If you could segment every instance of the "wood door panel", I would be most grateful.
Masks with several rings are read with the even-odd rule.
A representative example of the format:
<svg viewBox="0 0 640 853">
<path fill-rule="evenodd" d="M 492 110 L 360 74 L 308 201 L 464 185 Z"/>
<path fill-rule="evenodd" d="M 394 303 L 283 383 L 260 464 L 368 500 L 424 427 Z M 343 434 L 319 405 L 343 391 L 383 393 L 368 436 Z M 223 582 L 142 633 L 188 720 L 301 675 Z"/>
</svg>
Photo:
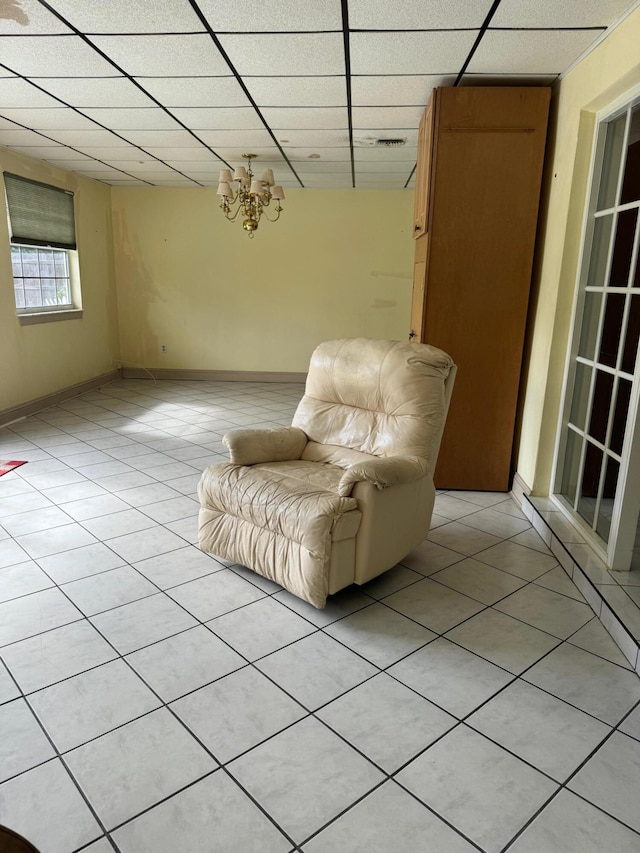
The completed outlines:
<svg viewBox="0 0 640 853">
<path fill-rule="evenodd" d="M 416 280 L 426 262 L 424 294 L 424 340 L 450 354 L 459 367 L 436 472 L 436 484 L 439 488 L 505 490 L 509 487 L 512 448 L 535 236 L 549 97 L 549 89 L 478 89 L 439 89 L 438 115 L 434 139 L 438 154 L 432 172 L 428 254 L 416 251 Z M 412 318 L 418 316 L 416 285 Z"/>
</svg>

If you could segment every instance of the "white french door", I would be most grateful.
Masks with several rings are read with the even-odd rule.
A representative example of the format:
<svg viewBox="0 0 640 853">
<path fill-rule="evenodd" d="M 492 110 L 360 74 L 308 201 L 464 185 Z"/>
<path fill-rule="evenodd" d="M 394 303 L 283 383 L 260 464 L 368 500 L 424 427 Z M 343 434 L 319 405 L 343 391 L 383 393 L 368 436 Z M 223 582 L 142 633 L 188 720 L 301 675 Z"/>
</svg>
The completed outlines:
<svg viewBox="0 0 640 853">
<path fill-rule="evenodd" d="M 611 569 L 627 570 L 640 555 L 636 545 L 640 507 L 640 432 L 638 413 L 640 390 L 640 361 L 638 354 L 640 327 L 640 97 L 599 122 L 593 168 L 591 196 L 585 232 L 579 288 L 576 302 L 572 347 L 565 380 L 565 402 L 557 449 L 554 495 L 591 538 Z"/>
</svg>

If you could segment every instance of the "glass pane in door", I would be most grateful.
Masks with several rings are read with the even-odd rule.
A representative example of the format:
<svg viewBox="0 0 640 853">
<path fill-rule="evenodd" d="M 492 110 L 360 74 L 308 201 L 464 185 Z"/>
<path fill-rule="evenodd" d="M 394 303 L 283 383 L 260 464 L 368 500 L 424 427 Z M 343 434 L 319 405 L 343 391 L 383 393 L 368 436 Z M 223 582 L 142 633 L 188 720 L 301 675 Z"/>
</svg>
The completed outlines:
<svg viewBox="0 0 640 853">
<path fill-rule="evenodd" d="M 640 333 L 640 295 L 632 295 L 627 328 L 625 338 L 621 369 L 627 373 L 633 373 L 634 371 Z"/>
<path fill-rule="evenodd" d="M 606 135 L 605 146 L 597 205 L 597 209 L 601 210 L 612 207 L 615 203 L 621 157 L 624 140 L 624 136 L 626 121 L 626 113 L 624 113 L 615 120 L 609 123 L 606 128 Z"/>
<path fill-rule="evenodd" d="M 596 373 L 596 378 L 588 434 L 603 445 L 605 442 L 612 396 L 614 379 L 613 374 L 599 370 Z"/>
<path fill-rule="evenodd" d="M 610 450 L 621 456 L 622 451 L 631 393 L 632 383 L 628 380 L 620 378 L 618 384 L 610 441 Z"/>
<path fill-rule="evenodd" d="M 604 486 L 598 512 L 598 517 L 596 525 L 596 531 L 601 538 L 606 542 L 609 538 L 613 508 L 620 466 L 617 461 L 609 457 L 607 459 Z"/>
<path fill-rule="evenodd" d="M 607 293 L 606 300 L 604 321 L 602 331 L 598 361 L 602 364 L 612 367 L 616 367 L 626 298 L 624 294 L 614 293 Z"/>
<path fill-rule="evenodd" d="M 634 208 L 620 212 L 618 216 L 611 268 L 608 284 L 611 287 L 627 287 L 632 256 L 638 211 Z"/>
<path fill-rule="evenodd" d="M 575 504 L 578 476 L 580 468 L 580 462 L 583 440 L 578 434 L 571 429 L 568 428 L 561 489 L 561 494 L 568 500 L 571 505 Z"/>
<path fill-rule="evenodd" d="M 586 417 L 588 406 L 592 371 L 591 367 L 579 362 L 576 365 L 576 370 L 573 396 L 570 415 L 570 422 L 576 426 L 579 430 L 584 430 L 586 422 Z"/>
<path fill-rule="evenodd" d="M 613 215 L 606 215 L 595 220 L 593 238 L 591 252 L 587 286 L 603 286 L 604 282 L 612 229 L 614 219 Z"/>
<path fill-rule="evenodd" d="M 626 153 L 626 161 L 620 203 L 623 204 L 640 199 L 640 106 L 634 110 L 632 114 Z"/>
<path fill-rule="evenodd" d="M 578 354 L 583 357 L 590 360 L 594 359 L 596 343 L 599 329 L 600 312 L 603 296 L 602 292 L 594 292 L 590 291 L 585 294 L 584 308 L 580 340 Z"/>
<path fill-rule="evenodd" d="M 578 503 L 577 510 L 580 515 L 589 525 L 593 524 L 600 480 L 604 455 L 602 451 L 588 441 L 582 475 L 582 481 Z"/>
</svg>

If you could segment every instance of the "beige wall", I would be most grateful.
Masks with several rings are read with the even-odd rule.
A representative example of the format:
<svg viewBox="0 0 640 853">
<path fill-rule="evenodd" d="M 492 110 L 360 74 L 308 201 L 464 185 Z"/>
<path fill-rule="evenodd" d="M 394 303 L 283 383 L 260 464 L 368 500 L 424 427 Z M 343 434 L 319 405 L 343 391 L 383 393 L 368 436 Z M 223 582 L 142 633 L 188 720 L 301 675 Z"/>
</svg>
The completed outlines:
<svg viewBox="0 0 640 853">
<path fill-rule="evenodd" d="M 530 338 L 526 366 L 527 376 L 516 469 L 535 494 L 549 493 L 562 385 L 578 266 L 596 113 L 640 83 L 640 9 L 636 9 L 622 24 L 560 82 L 556 89 L 552 106 L 552 120 L 546 167 L 546 194 L 542 206 L 542 217 L 533 293 L 533 310 L 534 324 Z"/>
<path fill-rule="evenodd" d="M 6 216 L 0 216 L 0 372 L 0 411 L 35 399 L 100 375 L 113 369 L 113 363 L 118 354 L 117 311 L 113 266 L 109 187 L 0 147 L 0 171 L 6 171 L 74 191 L 75 197 L 75 213 L 82 296 L 83 318 L 25 326 L 19 324 L 16 314 L 13 290 L 8 229 Z M 4 186 L 0 178 L 0 198 L 4 199 Z"/>
<path fill-rule="evenodd" d="M 238 222 L 227 223 L 218 207 L 218 199 L 213 189 L 112 188 L 114 241 L 122 356 L 123 362 L 145 367 L 262 371 L 306 371 L 310 351 L 322 340 L 346 336 L 406 338 L 408 334 L 412 276 L 413 242 L 411 238 L 413 191 L 288 190 L 280 222 L 262 222 L 256 236 L 250 240 Z"/>
</svg>

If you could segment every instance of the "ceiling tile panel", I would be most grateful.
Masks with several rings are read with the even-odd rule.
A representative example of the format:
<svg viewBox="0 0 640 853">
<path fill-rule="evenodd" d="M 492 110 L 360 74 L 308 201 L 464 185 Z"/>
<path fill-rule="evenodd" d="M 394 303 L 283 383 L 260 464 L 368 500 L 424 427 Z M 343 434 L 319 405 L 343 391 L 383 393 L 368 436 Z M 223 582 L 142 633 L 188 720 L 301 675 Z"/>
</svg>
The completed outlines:
<svg viewBox="0 0 640 853">
<path fill-rule="evenodd" d="M 326 184 L 334 180 L 338 182 L 346 183 L 351 186 L 352 178 L 351 170 L 345 171 L 324 172 L 320 173 L 316 172 L 310 172 L 298 169 L 297 173 L 301 180 L 306 186 L 314 182 L 322 182 Z"/>
<path fill-rule="evenodd" d="M 579 28 L 594 27 L 605 27 L 622 15 L 632 5 L 631 0 L 537 0 L 533 3 L 522 3 L 522 0 L 502 0 L 491 22 L 491 28 L 550 28 L 573 27 Z"/>
<path fill-rule="evenodd" d="M 349 178 L 338 176 L 330 177 L 311 179 L 304 182 L 304 186 L 309 189 L 320 189 L 329 191 L 334 190 L 348 190 L 352 189 L 352 180 Z"/>
<path fill-rule="evenodd" d="M 178 123 L 166 112 L 158 107 L 137 109 L 129 108 L 85 108 L 82 112 L 90 118 L 102 125 L 118 131 L 127 129 L 132 130 L 136 129 L 165 130 L 179 129 Z"/>
<path fill-rule="evenodd" d="M 356 147 L 354 150 L 354 160 L 356 164 L 364 162 L 370 162 L 382 164 L 386 163 L 412 161 L 415 163 L 417 152 L 417 146 L 415 143 L 396 147 Z M 384 171 L 381 164 L 380 168 Z"/>
<path fill-rule="evenodd" d="M 59 13 L 74 26 L 86 33 L 173 33 L 202 31 L 204 27 L 187 0 L 172 0 L 168 2 L 151 2 L 144 0 L 102 0 L 91 2 L 80 2 L 76 0 L 54 0 L 53 4 Z"/>
<path fill-rule="evenodd" d="M 297 108 L 293 107 L 287 108 L 269 108 L 261 109 L 261 111 L 268 125 L 275 131 L 281 129 L 348 129 L 348 114 L 346 108 Z"/>
<path fill-rule="evenodd" d="M 384 175 L 373 176 L 369 178 L 364 175 L 356 175 L 356 185 L 359 189 L 380 190 L 403 190 L 406 181 L 398 177 L 388 177 Z"/>
<path fill-rule="evenodd" d="M 51 130 L 47 135 L 59 142 L 63 144 L 72 146 L 77 148 L 86 146 L 117 147 L 121 147 L 133 148 L 128 143 L 114 133 L 107 130 L 99 129 L 92 130 Z"/>
<path fill-rule="evenodd" d="M 189 178 L 177 175 L 176 177 L 163 179 L 164 178 L 154 178 L 152 182 L 154 186 L 168 188 L 174 187 L 177 188 L 198 188 L 197 182 Z"/>
<path fill-rule="evenodd" d="M 244 81 L 252 96 L 259 107 L 332 107 L 345 106 L 347 102 L 346 78 L 341 76 L 325 77 L 316 76 L 296 77 L 254 77 L 246 76 Z"/>
<path fill-rule="evenodd" d="M 239 74 L 255 76 L 268 75 L 290 75 L 295 76 L 336 75 L 345 74 L 344 50 L 342 33 L 298 33 L 294 34 L 260 34 L 226 35 L 220 36 L 220 42 Z"/>
<path fill-rule="evenodd" d="M 0 21 L 0 35 L 41 35 L 67 33 L 71 32 L 69 28 L 37 0 L 12 0 L 6 1 L 2 3 L 2 17 Z"/>
<path fill-rule="evenodd" d="M 363 174 L 370 173 L 374 174 L 379 173 L 404 174 L 409 175 L 415 166 L 415 158 L 409 160 L 385 161 L 359 161 L 356 165 L 356 170 L 357 174 Z"/>
<path fill-rule="evenodd" d="M 22 108 L 58 108 L 62 105 L 54 98 L 43 92 L 27 81 L 16 77 L 0 78 L 0 109 L 13 107 Z"/>
<path fill-rule="evenodd" d="M 108 184 L 112 178 L 118 178 L 127 177 L 121 172 L 116 169 L 103 169 L 99 172 L 93 172 L 85 177 L 91 178 L 95 181 L 104 181 Z"/>
<path fill-rule="evenodd" d="M 196 130 L 257 130 L 263 128 L 263 124 L 253 107 L 240 108 L 173 108 L 171 113 L 191 129 Z"/>
<path fill-rule="evenodd" d="M 192 162 L 209 161 L 217 160 L 210 150 L 204 146 L 193 148 L 144 146 L 145 150 L 150 154 L 167 162 L 180 161 Z"/>
<path fill-rule="evenodd" d="M 46 146 L 50 145 L 55 146 L 56 142 L 48 139 L 46 134 L 43 135 L 31 130 L 17 127 L 15 124 L 7 122 L 4 124 L 0 118 L 0 145 L 8 146 L 17 145 Z"/>
<path fill-rule="evenodd" d="M 199 172 L 187 170 L 185 173 L 189 178 L 205 186 L 217 186 L 218 182 L 218 171 L 214 172 Z M 222 168 L 224 168 L 223 164 Z"/>
<path fill-rule="evenodd" d="M 201 147 L 201 143 L 193 134 L 186 130 L 181 129 L 177 130 L 122 130 L 122 136 L 133 144 L 145 147 L 151 146 L 162 147 L 190 148 Z"/>
<path fill-rule="evenodd" d="M 0 36 L 0 55 L 2 63 L 11 70 L 21 75 L 39 77 L 43 76 L 64 77 L 97 76 L 116 76 L 120 73 L 111 64 L 100 57 L 92 48 L 77 36 Z"/>
<path fill-rule="evenodd" d="M 288 158 L 294 163 L 312 160 L 339 162 L 345 161 L 350 162 L 350 150 L 348 146 L 336 148 L 319 147 L 313 148 L 310 147 L 300 148 L 291 147 L 287 146 L 286 151 Z"/>
<path fill-rule="evenodd" d="M 341 0 L 271 0 L 267 3 L 262 0 L 245 0 L 241 4 L 235 0 L 199 0 L 199 6 L 215 32 L 248 32 L 325 31 L 342 29 Z"/>
<path fill-rule="evenodd" d="M 210 160 L 175 160 L 171 158 L 163 158 L 167 164 L 178 171 L 191 175 L 194 174 L 202 175 L 206 174 L 217 177 L 221 168 L 228 168 L 218 159 L 214 155 L 210 154 Z"/>
<path fill-rule="evenodd" d="M 223 147 L 236 146 L 242 149 L 242 151 L 252 151 L 254 147 L 265 146 L 269 146 L 273 144 L 272 138 L 266 130 L 200 130 L 197 135 L 203 142 L 214 148 Z"/>
<path fill-rule="evenodd" d="M 131 109 L 84 109 L 82 112 L 98 123 L 117 131 L 126 130 L 133 130 L 137 128 L 148 130 L 177 130 L 180 126 L 174 119 L 159 107 L 152 107 L 148 109 L 135 110 Z"/>
<path fill-rule="evenodd" d="M 578 58 L 597 37 L 598 33 L 591 30 L 559 31 L 539 30 L 489 30 L 484 35 L 467 69 L 471 73 L 477 72 L 510 74 L 519 73 L 544 74 L 558 73 L 567 68 Z"/>
<path fill-rule="evenodd" d="M 145 187 L 148 185 L 143 182 L 136 179 L 123 178 L 121 179 L 112 179 L 106 182 L 112 186 L 117 187 Z"/>
<path fill-rule="evenodd" d="M 309 160 L 300 162 L 291 161 L 298 174 L 317 175 L 331 173 L 351 173 L 351 162 L 331 161 L 323 162 L 315 160 Z"/>
<path fill-rule="evenodd" d="M 419 124 L 425 105 L 413 107 L 354 107 L 352 111 L 353 129 L 377 127 L 381 129 L 408 128 L 413 129 Z"/>
<path fill-rule="evenodd" d="M 253 146 L 250 152 L 256 154 L 260 162 L 275 161 L 282 162 L 282 156 L 278 148 L 273 145 L 269 146 Z M 238 146 L 228 147 L 220 147 L 216 146 L 215 150 L 219 157 L 226 160 L 240 163 L 242 154 L 247 150 Z"/>
<path fill-rule="evenodd" d="M 317 146 L 324 147 L 349 147 L 349 136 L 347 130 L 301 130 L 289 129 L 280 131 L 276 135 L 278 141 L 284 148 L 313 147 Z"/>
<path fill-rule="evenodd" d="M 416 75 L 374 76 L 352 76 L 352 102 L 354 106 L 425 106 L 429 99 L 433 88 L 441 86 L 451 86 L 455 81 L 457 75 Z"/>
<path fill-rule="evenodd" d="M 348 0 L 349 18 L 350 29 L 379 30 L 412 30 L 480 28 L 492 5 L 492 0 L 428 0 L 428 2 L 412 0 L 393 0 L 392 8 L 387 0 Z"/>
<path fill-rule="evenodd" d="M 80 153 L 83 153 L 90 157 L 107 162 L 113 162 L 119 159 L 123 160 L 125 159 L 130 160 L 134 158 L 142 159 L 147 156 L 136 147 L 124 145 L 120 147 L 116 146 L 84 145 L 78 145 L 77 147 Z"/>
<path fill-rule="evenodd" d="M 445 75 L 456 74 L 464 62 L 477 36 L 476 30 L 464 31 L 414 32 L 353 33 L 350 38 L 351 52 L 351 70 L 353 74 L 418 74 Z"/>
<path fill-rule="evenodd" d="M 19 124 L 27 126 L 36 130 L 76 130 L 90 130 L 95 127 L 95 123 L 91 120 L 69 108 L 25 109 L 2 109 L 3 116 Z"/>
<path fill-rule="evenodd" d="M 57 154 L 49 156 L 42 156 L 42 159 L 53 165 L 73 171 L 81 172 L 86 169 L 95 168 L 99 168 L 102 164 L 94 159 L 88 157 L 84 157 L 76 152 L 69 152 L 73 154 L 75 159 L 60 158 Z"/>
<path fill-rule="evenodd" d="M 84 78 L 34 78 L 33 82 L 45 89 L 56 97 L 75 107 L 86 107 L 95 108 L 116 107 L 120 108 L 135 107 L 153 107 L 153 102 L 130 81 L 124 77 L 112 77 L 102 78 L 86 77 Z"/>
<path fill-rule="evenodd" d="M 208 34 L 195 34 L 193 35 L 148 35 L 92 36 L 90 40 L 128 74 L 132 76 L 165 76 L 169 77 L 184 76 L 226 75 L 230 72 L 228 66 Z"/>
<path fill-rule="evenodd" d="M 147 180 L 149 175 L 158 177 L 165 176 L 170 176 L 175 174 L 175 170 L 161 162 L 152 159 L 130 160 L 107 160 L 105 157 L 105 162 L 118 169 L 128 172 L 137 176 L 143 175 Z"/>
<path fill-rule="evenodd" d="M 32 146 L 21 146 L 22 150 L 28 153 L 33 157 L 51 162 L 54 160 L 60 163 L 77 165 L 81 163 L 88 164 L 94 162 L 92 158 L 88 157 L 62 145 L 43 145 Z M 72 165 L 64 166 L 67 168 L 76 168 Z"/>
<path fill-rule="evenodd" d="M 166 107 L 233 107 L 248 106 L 250 102 L 235 77 L 231 76 L 223 77 L 167 77 L 163 78 L 141 77 L 138 81 L 142 87 Z"/>
</svg>

